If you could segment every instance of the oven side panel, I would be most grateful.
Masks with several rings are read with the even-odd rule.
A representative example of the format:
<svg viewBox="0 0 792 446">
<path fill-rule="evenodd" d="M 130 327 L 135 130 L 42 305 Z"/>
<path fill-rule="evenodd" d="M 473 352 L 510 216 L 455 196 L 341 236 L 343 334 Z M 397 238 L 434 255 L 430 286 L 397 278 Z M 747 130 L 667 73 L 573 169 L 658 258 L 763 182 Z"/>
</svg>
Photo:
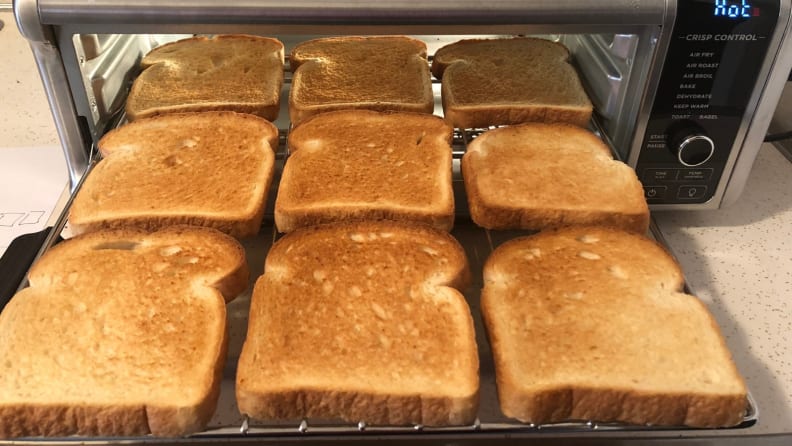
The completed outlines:
<svg viewBox="0 0 792 446">
<path fill-rule="evenodd" d="M 45 91 L 64 153 L 69 174 L 71 189 L 75 188 L 88 165 L 88 152 L 86 148 L 86 132 L 84 126 L 80 121 L 71 92 L 62 54 L 56 43 L 52 28 L 41 24 L 39 20 L 36 0 L 17 0 L 14 4 L 14 11 L 17 24 L 23 36 L 28 39 Z"/>
<path fill-rule="evenodd" d="M 781 1 L 781 8 L 777 33 L 774 38 L 776 42 L 776 54 L 768 55 L 767 60 L 759 79 L 766 78 L 767 82 L 756 87 L 762 93 L 757 95 L 758 102 L 750 121 L 741 150 L 737 155 L 730 176 L 725 182 L 723 195 L 720 203 L 720 207 L 728 206 L 734 203 L 742 193 L 757 154 L 761 146 L 781 97 L 789 75 L 792 70 L 792 0 Z"/>
</svg>

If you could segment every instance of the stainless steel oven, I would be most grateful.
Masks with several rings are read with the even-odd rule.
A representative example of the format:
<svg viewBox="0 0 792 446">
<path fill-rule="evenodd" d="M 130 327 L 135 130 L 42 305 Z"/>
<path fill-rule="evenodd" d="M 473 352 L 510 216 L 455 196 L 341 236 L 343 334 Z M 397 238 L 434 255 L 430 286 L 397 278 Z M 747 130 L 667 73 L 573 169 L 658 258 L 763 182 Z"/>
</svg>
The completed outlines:
<svg viewBox="0 0 792 446">
<path fill-rule="evenodd" d="M 582 0 L 504 0 L 367 1 L 175 0 L 170 2 L 105 0 L 17 0 L 13 6 L 20 31 L 29 41 L 41 75 L 68 164 L 72 189 L 76 191 L 95 158 L 95 142 L 123 118 L 123 104 L 142 55 L 156 46 L 194 34 L 245 33 L 276 37 L 285 43 L 287 52 L 294 44 L 316 36 L 406 34 L 426 41 L 430 53 L 444 45 L 466 37 L 529 35 L 560 41 L 571 50 L 572 60 L 595 107 L 590 127 L 613 149 L 614 154 L 636 170 L 652 210 L 719 208 L 737 200 L 769 125 L 792 64 L 792 0 L 612 0 L 591 2 Z M 584 438 L 598 444 L 631 441 L 656 442 L 674 438 L 706 440 L 713 432 L 601 425 L 585 422 L 548 426 L 521 425 L 502 416 L 497 408 L 491 359 L 482 359 L 482 397 L 479 421 L 463 428 L 375 427 L 363 423 L 318 425 L 300 419 L 291 424 L 260 424 L 242 417 L 235 409 L 233 375 L 247 320 L 248 294 L 231 304 L 229 356 L 217 411 L 207 431 L 196 436 L 197 441 L 290 440 L 296 437 L 318 440 L 373 439 L 458 442 L 487 441 L 491 439 L 554 442 Z M 476 315 L 481 266 L 488 253 L 517 232 L 487 232 L 459 218 L 453 233 L 466 247 L 478 288 L 466 297 Z M 260 274 L 267 249 L 278 236 L 269 213 L 257 238 L 245 242 L 251 271 Z M 482 129 L 455 129 L 454 150 L 458 214 L 466 214 L 458 169 L 467 141 Z M 285 138 L 290 128 L 287 111 L 282 110 L 276 124 L 282 133 L 276 168 L 281 168 L 286 155 Z M 759 417 L 753 399 L 737 429 L 753 426 Z M 488 358 L 489 348 L 480 324 L 476 327 L 482 358 Z M 42 250 L 53 244 L 67 218 L 65 211 Z M 436 114 L 440 114 L 440 83 L 436 83 Z M 288 96 L 290 73 L 286 71 L 283 95 Z"/>
<path fill-rule="evenodd" d="M 579 0 L 531 1 L 353 1 L 349 2 L 232 0 L 220 3 L 209 0 L 154 2 L 130 2 L 111 0 L 17 0 L 14 6 L 19 28 L 30 42 L 44 82 L 74 184 L 85 171 L 91 146 L 123 101 L 141 55 L 157 44 L 190 34 L 248 33 L 279 37 L 289 45 L 307 36 L 349 34 L 408 34 L 422 36 L 433 49 L 460 36 L 539 35 L 560 40 L 567 45 L 595 106 L 594 124 L 622 159 L 635 168 L 653 210 L 720 208 L 738 198 L 792 66 L 791 7 L 790 0 L 620 0 L 591 2 Z"/>
</svg>

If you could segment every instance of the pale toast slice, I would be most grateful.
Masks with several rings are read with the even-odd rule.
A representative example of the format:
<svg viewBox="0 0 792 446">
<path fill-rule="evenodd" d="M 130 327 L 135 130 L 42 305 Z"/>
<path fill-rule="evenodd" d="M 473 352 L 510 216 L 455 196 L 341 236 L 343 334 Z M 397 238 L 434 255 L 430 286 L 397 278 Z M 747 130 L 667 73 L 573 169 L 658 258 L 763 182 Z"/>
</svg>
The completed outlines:
<svg viewBox="0 0 792 446">
<path fill-rule="evenodd" d="M 98 144 L 104 157 L 89 174 L 70 208 L 69 223 L 76 234 L 102 229 L 132 227 L 155 229 L 177 224 L 188 224 L 213 227 L 239 238 L 256 234 L 260 228 L 267 196 L 272 178 L 278 131 L 270 122 L 256 116 L 231 112 L 205 112 L 201 113 L 170 114 L 139 120 L 107 133 Z"/>
<path fill-rule="evenodd" d="M 682 292 L 683 276 L 676 262 L 656 243 L 639 235 L 603 227 L 576 227 L 542 232 L 530 237 L 510 241 L 495 250 L 485 264 L 482 311 L 494 355 L 499 401 L 505 415 L 530 423 L 541 424 L 571 420 L 676 426 L 719 427 L 739 424 L 747 406 L 747 392 L 713 317 L 701 301 Z"/>
<path fill-rule="evenodd" d="M 441 119 L 431 115 L 411 113 L 383 113 L 365 110 L 347 110 L 323 113 L 306 120 L 289 134 L 290 156 L 286 163 L 280 183 L 275 205 L 275 221 L 279 231 L 288 232 L 300 227 L 333 222 L 385 219 L 426 223 L 439 229 L 448 230 L 454 225 L 454 201 L 452 187 L 452 150 L 450 145 L 453 129 Z"/>
<path fill-rule="evenodd" d="M 54 246 L 29 271 L 30 286 L 15 294 L 0 316 L 0 438 L 39 436 L 130 436 L 134 435 L 181 436 L 202 430 L 215 412 L 226 353 L 226 302 L 247 288 L 248 272 L 243 249 L 233 238 L 208 228 L 178 227 L 150 234 L 136 230 L 100 231 L 71 239 Z"/>
<path fill-rule="evenodd" d="M 569 62 L 569 51 L 562 44 L 543 39 L 519 37 L 507 39 L 467 39 L 440 48 L 434 55 L 432 71 L 436 78 L 442 79 L 441 93 L 445 118 L 457 128 L 486 128 L 492 126 L 517 124 L 527 122 L 561 122 L 582 126 L 588 125 L 593 107 L 574 68 Z"/>
<path fill-rule="evenodd" d="M 471 313 L 460 290 L 470 278 L 464 251 L 449 234 L 421 225 L 382 221 L 330 225 L 300 229 L 280 239 L 268 254 L 264 275 L 258 280 L 253 293 L 247 335 L 238 367 L 236 392 L 240 411 L 256 419 L 340 419 L 372 425 L 467 425 L 474 421 L 478 405 L 478 356 Z"/>
<path fill-rule="evenodd" d="M 432 113 L 434 106 L 426 44 L 419 40 L 404 36 L 377 36 L 369 37 L 348 36 L 322 38 L 307 41 L 295 46 L 290 55 L 290 65 L 294 74 L 289 100 L 289 111 L 292 124 L 297 125 L 307 117 L 326 111 L 349 109 L 365 109 L 379 111 L 400 111 L 422 113 Z"/>
<path fill-rule="evenodd" d="M 153 49 L 141 61 L 142 72 L 134 81 L 126 103 L 127 119 L 132 120 L 168 113 L 176 113 L 224 110 L 257 115 L 271 121 L 277 118 L 280 107 L 280 97 L 284 74 L 284 45 L 276 39 L 249 35 L 220 35 L 213 37 L 198 36 L 166 44 Z"/>
<path fill-rule="evenodd" d="M 487 131 L 473 140 L 462 160 L 462 171 L 471 216 L 475 223 L 489 229 L 518 229 L 539 230 L 547 228 L 572 225 L 607 225 L 645 234 L 649 224 L 649 211 L 641 184 L 632 168 L 613 158 L 608 147 L 590 131 L 572 125 L 529 123 Z"/>
</svg>

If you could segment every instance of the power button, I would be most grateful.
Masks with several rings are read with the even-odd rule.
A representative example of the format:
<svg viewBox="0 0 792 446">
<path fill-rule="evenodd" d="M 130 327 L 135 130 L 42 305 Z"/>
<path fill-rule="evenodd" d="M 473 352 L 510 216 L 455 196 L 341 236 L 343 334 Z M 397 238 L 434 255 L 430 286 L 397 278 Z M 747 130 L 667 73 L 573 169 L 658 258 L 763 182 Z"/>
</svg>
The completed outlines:
<svg viewBox="0 0 792 446">
<path fill-rule="evenodd" d="M 650 200 L 660 200 L 664 199 L 667 191 L 667 186 L 644 186 L 645 199 Z"/>
</svg>

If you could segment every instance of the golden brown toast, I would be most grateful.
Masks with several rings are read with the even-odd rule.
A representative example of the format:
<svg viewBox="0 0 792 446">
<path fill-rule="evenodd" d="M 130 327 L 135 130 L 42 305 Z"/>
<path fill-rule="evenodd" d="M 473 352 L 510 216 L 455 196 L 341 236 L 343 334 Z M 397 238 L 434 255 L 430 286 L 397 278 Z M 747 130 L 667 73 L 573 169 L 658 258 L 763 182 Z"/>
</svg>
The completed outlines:
<svg viewBox="0 0 792 446">
<path fill-rule="evenodd" d="M 290 65 L 294 74 L 289 100 L 289 111 L 292 124 L 297 125 L 307 117 L 326 111 L 349 109 L 365 109 L 379 111 L 399 111 L 423 113 L 431 113 L 435 108 L 425 42 L 404 36 L 387 36 L 365 37 L 348 36 L 323 38 L 303 42 L 293 49 L 290 56 Z"/>
<path fill-rule="evenodd" d="M 543 232 L 508 242 L 495 250 L 485 264 L 482 310 L 494 356 L 499 399 L 504 415 L 537 424 L 571 420 L 707 427 L 734 426 L 741 421 L 747 405 L 746 389 L 715 322 L 701 301 L 682 292 L 683 277 L 676 262 L 658 244 L 639 235 L 602 227 L 576 227 Z"/>
<path fill-rule="evenodd" d="M 607 225 L 645 234 L 649 224 L 649 212 L 642 187 L 633 169 L 621 162 L 613 159 L 607 146 L 590 131 L 572 125 L 530 123 L 490 130 L 477 137 L 468 145 L 468 149 L 462 160 L 462 170 L 471 216 L 478 225 L 490 229 L 526 229 L 533 230 L 572 225 Z"/>
<path fill-rule="evenodd" d="M 421 225 L 382 221 L 341 224 L 304 228 L 288 234 L 275 244 L 267 256 L 264 275 L 258 279 L 253 293 L 247 335 L 238 367 L 236 392 L 240 411 L 256 419 L 318 418 L 363 421 L 370 425 L 462 425 L 472 423 L 477 414 L 479 382 L 477 349 L 470 310 L 460 291 L 470 278 L 464 251 L 449 234 Z"/>
<path fill-rule="evenodd" d="M 249 35 L 221 35 L 210 38 L 198 36 L 166 44 L 151 50 L 141 61 L 142 72 L 135 80 L 129 94 L 126 105 L 127 118 L 131 120 L 168 113 L 176 113 L 224 110 L 257 115 L 272 121 L 278 116 L 284 64 L 284 48 L 282 43 L 275 39 Z"/>
<path fill-rule="evenodd" d="M 432 115 L 412 113 L 383 113 L 365 110 L 347 110 L 323 113 L 307 119 L 289 134 L 289 146 L 291 153 L 284 168 L 275 205 L 275 220 L 279 231 L 288 232 L 300 227 L 324 223 L 384 219 L 420 222 L 448 231 L 454 222 L 454 203 L 452 187 L 452 151 L 450 144 L 453 130 L 441 119 Z"/>
<path fill-rule="evenodd" d="M 150 234 L 137 230 L 102 231 L 70 239 L 55 246 L 34 265 L 29 274 L 30 286 L 15 294 L 0 316 L 0 438 L 31 436 L 129 436 L 134 435 L 181 436 L 202 430 L 215 411 L 226 352 L 226 303 L 246 288 L 248 274 L 243 248 L 232 238 L 209 228 L 178 227 Z"/>
<path fill-rule="evenodd" d="M 473 128 L 517 124 L 527 122 L 562 122 L 582 126 L 588 125 L 593 107 L 581 83 L 575 70 L 569 62 L 569 52 L 562 44 L 542 39 L 521 37 L 508 39 L 475 39 L 463 40 L 446 46 L 436 51 L 432 65 L 432 73 L 443 82 L 441 88 L 444 114 L 447 121 L 460 128 Z"/>
<path fill-rule="evenodd" d="M 246 237 L 256 234 L 260 227 L 274 166 L 274 149 L 277 143 L 277 129 L 269 122 L 256 116 L 229 112 L 205 112 L 201 113 L 170 114 L 138 120 L 110 132 L 99 141 L 99 148 L 104 157 L 89 174 L 70 208 L 69 222 L 75 234 L 107 228 L 137 227 L 150 230 L 177 224 L 188 224 L 213 227 L 236 237 Z"/>
</svg>

